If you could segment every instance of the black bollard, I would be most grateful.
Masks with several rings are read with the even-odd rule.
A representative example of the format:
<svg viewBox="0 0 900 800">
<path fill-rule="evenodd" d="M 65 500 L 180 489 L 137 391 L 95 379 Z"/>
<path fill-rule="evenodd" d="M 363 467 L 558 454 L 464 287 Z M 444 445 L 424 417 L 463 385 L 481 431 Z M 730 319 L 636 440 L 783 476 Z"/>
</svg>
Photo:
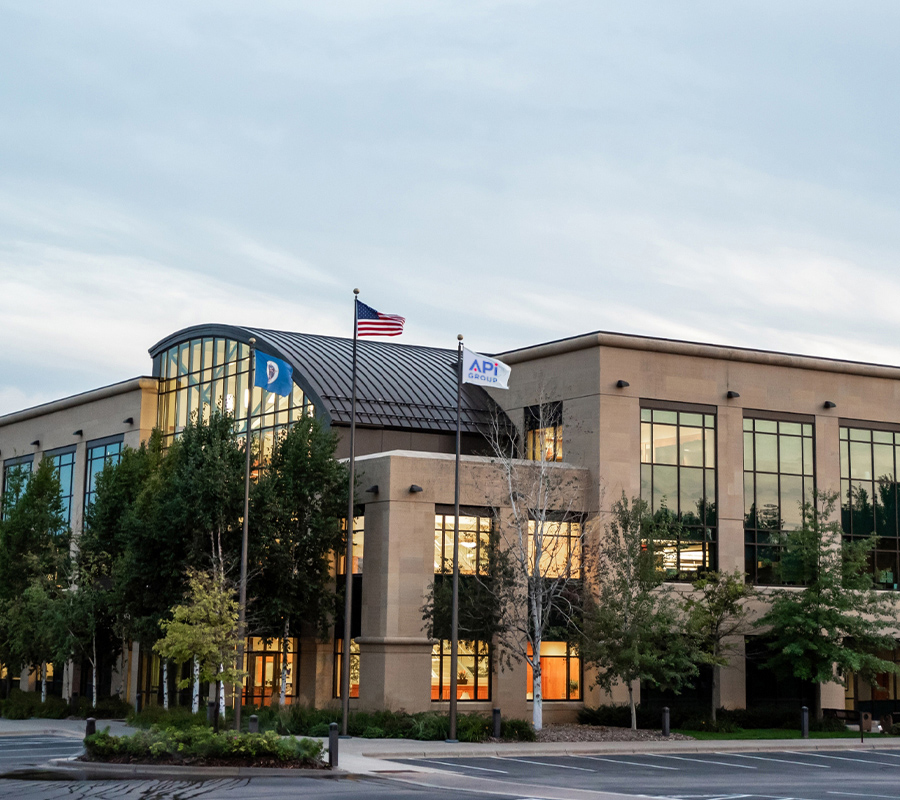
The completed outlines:
<svg viewBox="0 0 900 800">
<path fill-rule="evenodd" d="M 259 721 L 257 715 L 250 715 L 249 720 L 248 729 L 250 733 L 259 733 Z"/>
<path fill-rule="evenodd" d="M 670 710 L 667 706 L 662 709 L 662 735 L 666 737 L 670 736 Z"/>
<path fill-rule="evenodd" d="M 136 711 L 139 712 L 142 710 L 142 706 L 143 694 L 140 690 L 136 694 Z"/>
<path fill-rule="evenodd" d="M 210 700 L 207 704 L 207 721 L 210 725 L 214 724 L 217 705 L 216 701 Z"/>
<path fill-rule="evenodd" d="M 864 741 L 864 713 L 861 709 L 859 712 L 859 722 L 860 738 L 862 744 Z"/>
<path fill-rule="evenodd" d="M 338 745 L 339 741 L 338 726 L 339 725 L 335 722 L 329 724 L 329 766 L 333 769 L 338 768 Z"/>
<path fill-rule="evenodd" d="M 86 719 L 85 737 L 90 736 L 96 733 L 96 719 L 91 717 Z"/>
<path fill-rule="evenodd" d="M 493 725 L 493 736 L 496 740 L 501 738 L 502 723 L 501 718 L 501 710 L 497 708 L 492 709 Z"/>
<path fill-rule="evenodd" d="M 809 711 L 808 707 L 804 706 L 801 709 L 801 739 L 809 739 Z"/>
</svg>

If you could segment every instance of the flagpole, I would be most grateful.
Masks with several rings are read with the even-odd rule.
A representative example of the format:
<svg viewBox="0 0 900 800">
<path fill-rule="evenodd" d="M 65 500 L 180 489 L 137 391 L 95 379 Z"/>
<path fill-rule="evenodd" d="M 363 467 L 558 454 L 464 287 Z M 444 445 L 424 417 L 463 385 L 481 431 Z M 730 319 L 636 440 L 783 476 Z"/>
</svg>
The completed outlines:
<svg viewBox="0 0 900 800">
<path fill-rule="evenodd" d="M 357 377 L 357 357 L 358 299 L 359 290 L 354 288 L 354 310 L 352 360 L 351 406 L 351 420 L 349 450 L 349 483 L 348 510 L 346 528 L 347 541 L 346 546 L 345 573 L 346 580 L 345 597 L 343 647 L 341 667 L 342 736 L 348 736 L 350 682 L 350 657 L 352 616 L 353 538 L 355 464 L 355 433 Z"/>
<path fill-rule="evenodd" d="M 248 538 L 251 450 L 252 445 L 251 426 L 252 398 L 254 383 L 255 337 L 249 337 L 249 378 L 248 383 L 249 391 L 247 412 L 245 458 L 245 483 L 243 520 L 239 601 L 237 667 L 238 671 L 243 671 L 244 663 L 246 632 L 246 610 L 248 555 Z M 243 681 L 241 677 L 236 687 L 237 701 L 235 708 L 235 730 L 241 732 L 241 714 L 243 698 Z M 236 403 L 240 403 L 240 398 L 236 398 Z"/>
<path fill-rule="evenodd" d="M 458 633 L 459 621 L 459 526 L 460 504 L 460 464 L 461 442 L 461 403 L 463 335 L 458 334 L 457 375 L 456 441 L 455 452 L 455 483 L 452 596 L 450 680 L 449 731 L 448 742 L 458 742 L 457 733 Z"/>
</svg>

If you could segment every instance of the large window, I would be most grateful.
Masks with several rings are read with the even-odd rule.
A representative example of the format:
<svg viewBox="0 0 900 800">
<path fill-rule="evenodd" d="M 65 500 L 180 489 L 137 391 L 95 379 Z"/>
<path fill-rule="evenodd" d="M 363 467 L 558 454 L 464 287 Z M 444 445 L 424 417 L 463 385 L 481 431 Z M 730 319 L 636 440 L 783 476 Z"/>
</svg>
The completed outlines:
<svg viewBox="0 0 900 800">
<path fill-rule="evenodd" d="M 562 402 L 554 402 L 525 408 L 525 457 L 530 460 L 539 461 L 562 461 L 563 455 L 563 449 Z"/>
<path fill-rule="evenodd" d="M 716 506 L 716 416 L 699 410 L 685 410 L 641 408 L 641 495 L 653 514 L 674 513 L 681 522 L 681 531 L 674 540 L 657 543 L 661 551 L 667 578 L 671 580 L 694 580 L 702 571 L 716 568 L 717 519 Z"/>
<path fill-rule="evenodd" d="M 67 522 L 71 525 L 71 510 L 74 488 L 74 477 L 75 447 L 71 447 L 48 452 L 43 455 L 53 462 L 60 485 L 63 504 Z"/>
<path fill-rule="evenodd" d="M 206 420 L 214 407 L 234 415 L 237 433 L 242 437 L 246 434 L 248 412 L 254 437 L 260 440 L 260 463 L 268 461 L 277 434 L 299 419 L 305 409 L 310 416 L 313 412 L 311 404 L 307 403 L 303 391 L 295 385 L 290 396 L 282 397 L 258 387 L 249 390 L 250 351 L 248 345 L 227 338 L 211 338 L 194 339 L 172 347 L 158 355 L 156 360 L 160 378 L 158 422 L 166 446 L 182 431 L 193 415 Z"/>
<path fill-rule="evenodd" d="M 459 641 L 457 663 L 457 700 L 465 701 L 490 700 L 490 646 L 484 642 L 471 642 Z M 434 644 L 432 655 L 432 701 L 450 700 L 451 664 L 451 641 L 442 640 Z"/>
<path fill-rule="evenodd" d="M 3 516 L 16 504 L 24 491 L 32 472 L 33 462 L 33 455 L 6 459 L 3 464 L 2 506 L 0 508 Z"/>
<path fill-rule="evenodd" d="M 88 442 L 87 450 L 85 492 L 84 509 L 88 509 L 92 503 L 96 489 L 96 481 L 97 477 L 107 464 L 117 465 L 121 457 L 123 442 L 123 437 L 119 435 L 105 439 Z"/>
<path fill-rule="evenodd" d="M 543 641 L 540 648 L 541 684 L 542 699 L 547 701 L 560 700 L 582 700 L 582 677 L 581 660 L 574 645 L 557 641 Z M 526 677 L 527 685 L 526 695 L 528 700 L 533 700 L 533 670 L 528 664 Z M 529 643 L 527 652 L 529 657 L 533 657 L 533 649 Z"/>
<path fill-rule="evenodd" d="M 875 581 L 882 589 L 900 589 L 898 566 L 900 558 L 900 543 L 898 517 L 897 461 L 900 456 L 900 432 L 852 427 L 840 427 L 841 508 L 843 529 L 847 537 L 855 540 L 864 539 L 877 534 L 876 545 L 872 560 Z"/>
<path fill-rule="evenodd" d="M 364 530 L 364 515 L 360 513 L 360 515 L 353 518 L 353 574 L 356 575 L 363 573 L 365 531 Z M 337 554 L 337 575 L 346 575 L 346 553 L 344 548 L 341 552 Z M 342 531 L 346 531 L 346 518 L 342 518 L 341 523 Z"/>
<path fill-rule="evenodd" d="M 488 569 L 488 549 L 494 516 L 488 510 L 461 509 L 459 521 L 459 570 L 461 575 L 485 574 Z M 434 573 L 452 574 L 453 567 L 454 510 L 437 507 L 435 517 L 435 540 Z"/>
<path fill-rule="evenodd" d="M 536 566 L 540 575 L 545 578 L 559 578 L 580 579 L 581 575 L 583 540 L 583 532 L 581 520 L 564 519 L 550 519 L 529 521 L 529 562 L 533 571 Z"/>
<path fill-rule="evenodd" d="M 244 679 L 244 703 L 260 706 L 270 705 L 275 697 L 275 703 L 280 698 L 283 651 L 283 640 L 279 639 L 266 640 L 260 637 L 248 637 L 246 647 L 246 669 L 248 674 Z M 291 637 L 288 639 L 286 695 L 286 704 L 295 702 L 298 692 L 298 639 Z"/>
<path fill-rule="evenodd" d="M 360 672 L 360 649 L 355 639 L 351 639 L 350 650 L 350 661 L 349 665 L 350 673 L 350 688 L 349 697 L 354 698 L 359 698 Z M 341 636 L 335 636 L 334 663 L 333 688 L 334 697 L 341 697 L 341 677 L 343 657 L 343 640 Z"/>
<path fill-rule="evenodd" d="M 804 503 L 811 503 L 814 486 L 814 463 L 813 426 L 811 422 L 748 418 L 744 419 L 745 566 L 749 580 L 757 583 L 770 584 L 780 580 L 774 567 L 780 557 L 781 532 L 802 528 Z"/>
</svg>

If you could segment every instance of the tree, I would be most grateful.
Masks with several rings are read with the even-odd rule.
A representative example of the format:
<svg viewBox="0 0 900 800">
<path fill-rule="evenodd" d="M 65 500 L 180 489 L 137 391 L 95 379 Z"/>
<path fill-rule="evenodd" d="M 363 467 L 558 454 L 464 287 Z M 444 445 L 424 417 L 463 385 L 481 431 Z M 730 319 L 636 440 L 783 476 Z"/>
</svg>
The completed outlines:
<svg viewBox="0 0 900 800">
<path fill-rule="evenodd" d="M 770 590 L 771 607 L 757 622 L 757 626 L 768 630 L 770 655 L 765 664 L 778 675 L 794 677 L 817 684 L 816 711 L 821 716 L 821 684 L 840 681 L 850 671 L 873 683 L 880 674 L 898 672 L 898 666 L 878 656 L 878 651 L 893 650 L 896 621 L 896 600 L 891 594 L 878 592 L 874 587 L 868 561 L 875 544 L 875 537 L 854 541 L 845 539 L 835 512 L 838 498 L 836 493 L 814 491 L 813 502 L 803 505 L 803 526 L 798 530 L 782 532 L 775 541 L 781 545 L 781 557 L 774 566 L 776 576 L 784 583 L 791 583 L 805 588 L 779 588 Z"/>
<path fill-rule="evenodd" d="M 219 711 L 223 682 L 233 683 L 242 680 L 245 674 L 234 667 L 234 655 L 238 642 L 238 605 L 233 588 L 224 581 L 221 574 L 214 568 L 202 571 L 189 568 L 186 573 L 188 592 L 184 603 L 171 607 L 171 619 L 161 621 L 164 637 L 155 643 L 154 648 L 163 658 L 171 658 L 178 664 L 193 660 L 198 666 L 201 680 L 216 683 L 216 709 L 213 723 L 217 733 L 219 728 Z M 181 689 L 189 686 L 193 678 L 187 677 L 178 682 Z"/>
<path fill-rule="evenodd" d="M 612 505 L 611 518 L 601 539 L 591 576 L 593 591 L 586 599 L 582 654 L 585 662 L 597 669 L 596 684 L 608 692 L 620 680 L 628 686 L 632 730 L 637 728 L 633 681 L 643 680 L 677 693 L 697 674 L 695 646 L 690 637 L 684 634 L 677 601 L 662 587 L 665 577 L 656 541 L 677 538 L 678 521 L 665 509 L 654 517 L 649 514 L 647 504 L 638 498 L 630 502 L 624 495 Z"/>
<path fill-rule="evenodd" d="M 702 662 L 713 667 L 711 714 L 712 723 L 716 723 L 720 681 L 719 668 L 728 664 L 730 656 L 740 651 L 740 646 L 735 637 L 742 637 L 750 630 L 748 602 L 757 592 L 746 582 L 744 573 L 737 570 L 733 572 L 710 572 L 692 583 L 694 593 L 685 598 L 683 608 L 689 633 L 695 637 Z"/>
<path fill-rule="evenodd" d="M 292 629 L 303 621 L 324 632 L 334 610 L 334 579 L 331 573 L 332 554 L 340 551 L 344 536 L 339 523 L 347 508 L 347 467 L 334 458 L 337 441 L 336 433 L 325 429 L 318 419 L 305 414 L 276 442 L 271 458 L 256 488 L 250 519 L 255 532 L 251 554 L 255 568 L 252 583 L 252 618 L 256 632 L 282 641 L 280 704 L 285 704 L 288 669 L 287 652 Z"/>
<path fill-rule="evenodd" d="M 41 669 L 42 694 L 46 694 L 46 670 L 44 665 L 58 654 L 51 632 L 54 605 L 66 588 L 64 568 L 69 555 L 70 532 L 64 509 L 60 487 L 54 466 L 50 459 L 42 459 L 29 478 L 20 469 L 10 473 L 3 506 L 4 516 L 0 523 L 0 616 L 4 621 L 2 628 L 3 641 L 0 650 L 9 671 L 27 665 Z"/>
</svg>

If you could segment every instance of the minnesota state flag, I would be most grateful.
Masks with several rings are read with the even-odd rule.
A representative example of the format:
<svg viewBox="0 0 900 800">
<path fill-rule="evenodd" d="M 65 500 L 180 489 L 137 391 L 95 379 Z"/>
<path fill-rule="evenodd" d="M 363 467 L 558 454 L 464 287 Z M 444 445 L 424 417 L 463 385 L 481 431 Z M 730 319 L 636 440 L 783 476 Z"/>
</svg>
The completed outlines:
<svg viewBox="0 0 900 800">
<path fill-rule="evenodd" d="M 281 396 L 289 396 L 293 390 L 292 371 L 292 366 L 286 362 L 273 356 L 257 351 L 256 356 L 256 365 L 254 379 L 254 385 L 272 392 Z"/>
</svg>

